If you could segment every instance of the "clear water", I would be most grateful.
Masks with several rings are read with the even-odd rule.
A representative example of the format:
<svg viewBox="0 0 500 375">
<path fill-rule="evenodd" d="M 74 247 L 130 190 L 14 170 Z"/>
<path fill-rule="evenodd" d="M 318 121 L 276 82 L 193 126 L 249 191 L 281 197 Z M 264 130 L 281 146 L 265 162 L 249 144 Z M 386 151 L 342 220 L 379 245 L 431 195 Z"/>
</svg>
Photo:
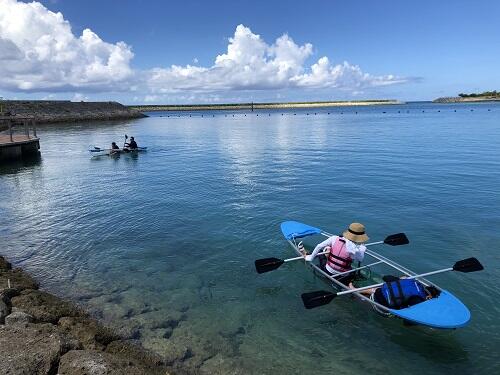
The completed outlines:
<svg viewBox="0 0 500 375">
<path fill-rule="evenodd" d="M 0 218 L 1 254 L 33 273 L 45 289 L 77 301 L 109 324 L 133 335 L 183 369 L 210 374 L 306 374 L 468 373 L 498 373 L 499 317 L 500 169 L 500 105 L 443 105 L 415 103 L 402 106 L 243 113 L 212 112 L 187 114 L 155 113 L 150 118 L 127 122 L 51 125 L 40 129 L 42 160 L 0 167 Z M 326 307 L 305 311 L 299 298 L 302 292 L 326 288 L 299 261 L 264 275 L 255 274 L 253 260 L 269 256 L 288 257 L 295 255 L 281 236 L 279 225 L 283 220 L 298 220 L 337 233 L 352 221 L 364 222 L 373 241 L 404 230 L 412 242 L 406 247 L 379 247 L 380 252 L 420 272 L 447 267 L 462 258 L 477 256 L 487 269 L 475 274 L 446 273 L 432 279 L 458 296 L 471 310 L 472 320 L 466 328 L 449 332 L 403 326 L 399 320 L 379 317 L 369 307 L 348 298 L 339 298 Z M 112 141 L 122 142 L 124 134 L 135 135 L 139 144 L 150 148 L 141 155 L 90 159 L 87 145 L 107 146 Z"/>
</svg>

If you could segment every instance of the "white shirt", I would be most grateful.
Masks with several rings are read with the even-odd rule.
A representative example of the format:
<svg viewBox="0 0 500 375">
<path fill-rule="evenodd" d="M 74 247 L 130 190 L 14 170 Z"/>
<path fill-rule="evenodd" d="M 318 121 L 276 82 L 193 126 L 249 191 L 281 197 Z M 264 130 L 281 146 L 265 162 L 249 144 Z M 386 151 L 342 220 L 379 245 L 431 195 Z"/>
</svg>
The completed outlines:
<svg viewBox="0 0 500 375">
<path fill-rule="evenodd" d="M 360 261 L 364 260 L 364 255 L 366 250 L 366 246 L 362 244 L 357 244 L 353 242 L 346 238 L 344 238 L 346 242 L 346 250 L 350 255 L 353 260 Z M 316 256 L 318 252 L 328 246 L 332 247 L 339 236 L 335 235 L 318 244 L 315 248 L 313 252 L 305 257 L 305 261 L 312 261 Z"/>
</svg>

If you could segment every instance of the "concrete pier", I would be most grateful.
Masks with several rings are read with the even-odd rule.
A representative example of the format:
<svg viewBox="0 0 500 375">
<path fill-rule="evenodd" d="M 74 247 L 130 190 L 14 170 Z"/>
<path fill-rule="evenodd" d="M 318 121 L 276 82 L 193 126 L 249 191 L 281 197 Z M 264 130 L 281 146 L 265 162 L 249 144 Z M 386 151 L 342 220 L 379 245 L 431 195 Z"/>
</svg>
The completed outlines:
<svg viewBox="0 0 500 375">
<path fill-rule="evenodd" d="M 23 118 L 12 116 L 0 116 L 0 128 L 5 129 L 5 132 L 0 133 L 0 163 L 9 160 L 21 159 L 24 157 L 35 156 L 39 154 L 40 145 L 39 144 L 39 139 L 36 134 L 36 121 L 32 118 Z M 14 134 L 14 128 L 21 126 L 22 134 Z"/>
</svg>

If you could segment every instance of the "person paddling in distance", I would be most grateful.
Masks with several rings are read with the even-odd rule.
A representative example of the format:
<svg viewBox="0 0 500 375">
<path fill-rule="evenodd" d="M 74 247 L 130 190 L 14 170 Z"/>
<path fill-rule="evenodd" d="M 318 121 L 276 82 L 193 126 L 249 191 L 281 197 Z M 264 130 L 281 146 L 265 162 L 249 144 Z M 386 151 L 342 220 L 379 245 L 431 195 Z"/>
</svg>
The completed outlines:
<svg viewBox="0 0 500 375">
<path fill-rule="evenodd" d="M 342 236 L 333 236 L 318 244 L 310 255 L 305 255 L 305 261 L 313 261 L 319 252 L 326 248 L 330 249 L 326 256 L 326 263 L 323 269 L 333 276 L 338 273 L 342 273 L 351 270 L 351 263 L 355 260 L 361 262 L 364 258 L 366 247 L 364 244 L 369 238 L 366 234 L 364 225 L 356 222 L 350 224 L 347 230 L 343 232 Z M 355 271 L 336 278 L 345 285 L 350 285 L 355 276 Z"/>
<path fill-rule="evenodd" d="M 130 137 L 130 141 L 127 143 L 125 143 L 125 147 L 127 147 L 127 148 L 132 150 L 133 149 L 137 149 L 138 147 L 138 146 L 135 140 L 134 141 L 134 137 Z"/>
<path fill-rule="evenodd" d="M 112 142 L 111 147 L 110 153 L 112 154 L 117 153 L 118 153 L 120 149 L 119 148 L 117 144 L 115 143 L 117 142 Z"/>
</svg>

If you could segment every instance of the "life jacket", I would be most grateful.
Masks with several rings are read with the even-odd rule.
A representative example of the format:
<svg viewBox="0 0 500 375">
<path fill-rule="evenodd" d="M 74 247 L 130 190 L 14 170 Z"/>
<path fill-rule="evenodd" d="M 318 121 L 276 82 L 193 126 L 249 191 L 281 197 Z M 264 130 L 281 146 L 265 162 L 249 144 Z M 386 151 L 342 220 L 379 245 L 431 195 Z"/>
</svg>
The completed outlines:
<svg viewBox="0 0 500 375">
<path fill-rule="evenodd" d="M 413 279 L 396 279 L 395 277 L 393 281 L 386 282 L 381 288 L 381 292 L 387 303 L 387 306 L 394 309 L 401 309 L 422 302 L 426 299 L 427 295 L 423 285 L 419 282 Z"/>
<path fill-rule="evenodd" d="M 327 266 L 331 269 L 338 272 L 345 272 L 350 270 L 351 268 L 352 259 L 347 251 L 346 246 L 346 241 L 343 237 L 338 237 L 335 242 L 331 247 L 327 257 Z"/>
</svg>

